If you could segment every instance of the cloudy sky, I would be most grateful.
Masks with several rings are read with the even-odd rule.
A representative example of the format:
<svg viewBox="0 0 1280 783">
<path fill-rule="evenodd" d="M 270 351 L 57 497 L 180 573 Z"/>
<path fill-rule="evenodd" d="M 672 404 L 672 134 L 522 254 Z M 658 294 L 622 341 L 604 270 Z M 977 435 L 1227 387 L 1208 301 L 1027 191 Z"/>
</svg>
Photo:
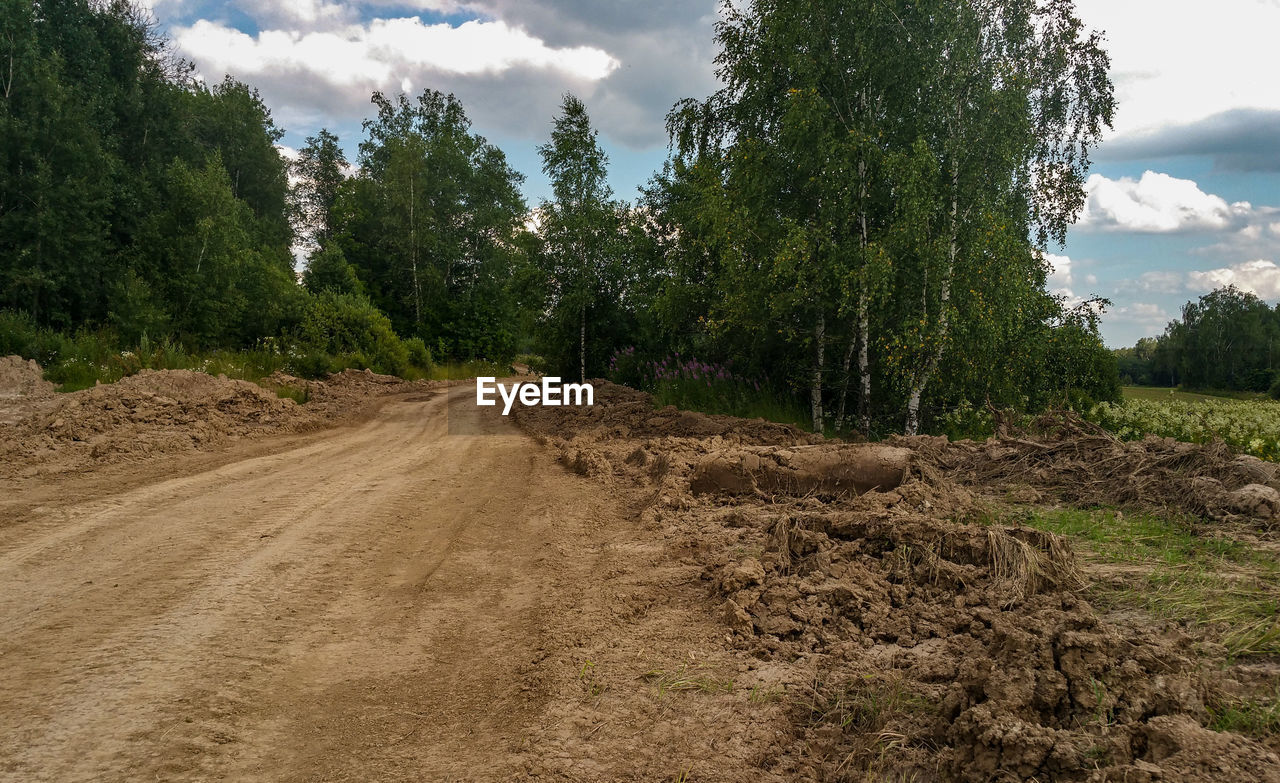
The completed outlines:
<svg viewBox="0 0 1280 783">
<path fill-rule="evenodd" d="M 459 95 L 478 130 L 505 150 L 513 165 L 527 175 L 526 194 L 534 201 L 548 193 L 534 148 L 546 139 L 561 94 L 568 89 L 584 100 L 612 158 L 611 180 L 618 195 L 629 199 L 665 158 L 664 115 L 677 98 L 705 96 L 717 87 L 712 71 L 717 0 L 367 0 L 348 4 L 315 0 L 152 0 L 154 14 L 184 55 L 212 82 L 226 72 L 259 88 L 293 148 L 323 126 L 338 133 L 353 160 L 371 90 L 417 93 L 427 86 Z M 1106 33 L 1119 104 L 1115 128 L 1096 152 L 1086 209 L 1064 248 L 1054 248 L 1051 288 L 1070 297 L 1105 296 L 1115 303 L 1102 322 L 1106 342 L 1115 348 L 1158 333 L 1187 300 L 1231 282 L 1275 303 L 1280 297 L 1280 108 L 1279 0 L 1076 0 L 1084 23 Z"/>
</svg>

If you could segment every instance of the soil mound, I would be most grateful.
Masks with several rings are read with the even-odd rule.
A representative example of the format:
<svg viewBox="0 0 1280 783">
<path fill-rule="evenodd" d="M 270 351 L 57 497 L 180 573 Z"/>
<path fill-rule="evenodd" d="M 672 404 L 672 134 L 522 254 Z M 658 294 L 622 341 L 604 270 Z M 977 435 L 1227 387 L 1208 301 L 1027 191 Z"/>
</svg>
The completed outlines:
<svg viewBox="0 0 1280 783">
<path fill-rule="evenodd" d="M 0 358 L 0 398 L 25 397 L 43 397 L 52 396 L 55 392 L 55 385 L 43 379 L 42 368 L 33 360 L 25 360 L 18 356 L 12 355 Z"/>
<path fill-rule="evenodd" d="M 1135 628 L 1113 624 L 1084 598 L 1085 579 L 1068 539 L 1026 526 L 966 523 L 981 516 L 982 496 L 1022 492 L 1063 502 L 1141 505 L 1265 519 L 1279 508 L 1274 466 L 1233 455 L 1222 444 L 1194 445 L 1154 439 L 1128 444 L 1078 423 L 976 443 L 950 443 L 944 438 L 899 438 L 877 445 L 828 443 L 793 428 L 654 408 L 648 395 L 601 383 L 594 409 L 518 409 L 518 421 L 578 473 L 644 487 L 651 504 L 638 514 L 652 535 L 670 541 L 671 556 L 700 563 L 708 610 L 720 617 L 746 668 L 774 672 L 763 693 L 781 692 L 787 706 L 773 746 L 760 749 L 761 771 L 786 780 L 888 779 L 1125 781 L 1254 779 L 1280 781 L 1280 757 L 1245 735 L 1206 729 L 1212 695 L 1226 689 L 1226 651 L 1169 624 Z"/>
<path fill-rule="evenodd" d="M 269 431 L 294 430 L 314 422 L 314 417 L 289 399 L 282 399 L 256 384 L 184 370 L 142 371 L 121 381 L 55 397 L 52 403 L 24 422 L 0 444 L 7 467 L 28 471 L 53 462 L 64 468 L 99 462 L 134 461 L 158 454 L 214 446 L 231 438 Z"/>
<path fill-rule="evenodd" d="M 1024 488 L 1047 494 L 1062 502 L 1079 505 L 1115 505 L 1154 509 L 1173 509 L 1194 515 L 1220 519 L 1243 517 L 1266 524 L 1274 524 L 1280 514 L 1280 466 L 1245 455 L 1237 455 L 1221 441 L 1197 445 L 1153 436 L 1137 441 L 1122 441 L 1100 428 L 1076 418 L 1054 416 L 1043 418 L 1031 433 L 996 437 L 982 443 L 952 442 L 940 437 L 892 438 L 888 443 L 913 450 L 922 469 L 938 481 L 954 481 L 975 487 Z"/>
<path fill-rule="evenodd" d="M 272 389 L 288 389 L 305 393 L 307 404 L 320 408 L 328 408 L 374 396 L 434 387 L 439 382 L 409 382 L 395 376 L 377 374 L 369 370 L 356 370 L 348 368 L 340 372 L 330 374 L 325 380 L 309 380 L 293 376 L 278 370 L 262 380 L 262 385 Z"/>
<path fill-rule="evenodd" d="M 236 438 L 309 429 L 350 413 L 371 398 L 387 394 L 434 387 L 436 383 L 409 383 L 392 376 L 349 370 L 334 374 L 324 381 L 308 381 L 279 371 L 264 379 L 262 385 L 188 370 L 145 370 L 114 383 L 66 394 L 56 394 L 41 380 L 38 365 L 7 360 L 0 366 L 5 388 L 31 389 L 32 395 L 19 400 L 12 425 L 0 429 L 0 475 L 31 475 L 115 462 L 133 462 L 169 453 L 214 447 Z M 304 392 L 305 405 L 275 392 L 285 389 Z"/>
<path fill-rule="evenodd" d="M 10 356 L 0 357 L 0 427 L 15 424 L 34 414 L 43 402 L 55 394 L 55 385 L 44 380 L 41 368 L 34 360 L 25 360 L 18 356 Z"/>
<path fill-rule="evenodd" d="M 655 409 L 651 395 L 600 379 L 593 379 L 595 402 L 594 406 L 522 407 L 515 409 L 518 420 L 528 421 L 527 428 L 536 432 L 554 433 L 562 439 L 605 440 L 620 438 L 680 438 L 703 439 L 719 436 L 735 443 L 789 445 L 820 442 L 821 438 L 793 427 L 758 419 L 752 420 L 680 410 L 672 406 Z"/>
</svg>

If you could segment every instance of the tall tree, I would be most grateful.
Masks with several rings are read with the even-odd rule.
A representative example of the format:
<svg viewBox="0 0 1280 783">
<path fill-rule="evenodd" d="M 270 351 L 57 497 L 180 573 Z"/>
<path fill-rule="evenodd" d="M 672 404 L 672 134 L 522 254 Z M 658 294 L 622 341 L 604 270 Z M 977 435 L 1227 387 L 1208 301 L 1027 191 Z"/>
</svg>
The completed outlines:
<svg viewBox="0 0 1280 783">
<path fill-rule="evenodd" d="M 299 236 L 313 251 L 325 245 L 333 234 L 333 212 L 341 185 L 345 179 L 348 163 L 336 135 L 323 128 L 314 136 L 308 137 L 292 167 L 296 178 L 295 191 L 298 212 Z"/>
<path fill-rule="evenodd" d="M 377 92 L 372 98 L 378 116 L 365 122 L 367 137 L 360 145 L 359 174 L 342 185 L 334 210 L 339 226 L 337 242 L 373 300 L 391 319 L 398 332 L 432 341 L 442 354 L 468 358 L 501 356 L 513 350 L 515 337 L 502 326 L 514 320 L 514 300 L 507 288 L 513 262 L 520 251 L 514 239 L 522 229 L 526 208 L 518 187 L 523 178 L 509 166 L 503 152 L 470 130 L 470 121 L 457 97 L 426 89 L 414 102 L 402 95 L 392 100 Z"/>
<path fill-rule="evenodd" d="M 547 275 L 551 282 L 550 310 L 561 322 L 569 318 L 576 322 L 579 376 L 585 381 L 588 363 L 588 313 L 612 280 L 618 233 L 618 206 L 612 200 L 612 192 L 606 181 L 608 157 L 601 148 L 583 102 L 567 92 L 562 99 L 561 113 L 554 119 L 551 140 L 537 148 L 543 161 L 543 171 L 551 181 L 553 200 L 544 200 L 540 207 L 540 232 L 544 240 L 543 258 Z"/>
</svg>

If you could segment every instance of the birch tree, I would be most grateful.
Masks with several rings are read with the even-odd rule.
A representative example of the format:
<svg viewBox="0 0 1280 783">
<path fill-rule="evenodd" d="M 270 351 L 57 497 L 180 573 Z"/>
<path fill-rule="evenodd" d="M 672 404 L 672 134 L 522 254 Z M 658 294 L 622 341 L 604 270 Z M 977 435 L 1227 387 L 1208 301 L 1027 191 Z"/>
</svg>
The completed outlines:
<svg viewBox="0 0 1280 783">
<path fill-rule="evenodd" d="M 612 192 L 606 181 L 608 157 L 601 148 L 583 103 L 567 92 L 563 97 L 561 112 L 554 120 L 550 141 L 538 147 L 543 163 L 543 171 L 551 181 L 553 200 L 543 200 L 540 209 L 540 232 L 544 240 L 543 261 L 550 288 L 550 311 L 562 323 L 573 321 L 575 327 L 580 381 L 585 381 L 588 363 L 588 315 L 596 299 L 608 285 L 614 245 L 618 237 L 618 206 L 612 202 Z"/>
</svg>

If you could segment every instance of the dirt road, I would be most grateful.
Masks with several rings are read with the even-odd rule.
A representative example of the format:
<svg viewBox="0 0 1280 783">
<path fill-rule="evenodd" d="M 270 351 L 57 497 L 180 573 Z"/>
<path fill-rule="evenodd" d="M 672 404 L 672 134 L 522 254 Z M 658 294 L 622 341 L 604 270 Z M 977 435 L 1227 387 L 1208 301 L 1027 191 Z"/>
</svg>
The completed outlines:
<svg viewBox="0 0 1280 783">
<path fill-rule="evenodd" d="M 605 531 L 622 517 L 601 486 L 566 472 L 502 417 L 470 409 L 476 435 L 448 435 L 445 398 L 474 393 L 466 385 L 428 395 L 393 398 L 366 422 L 257 444 L 210 460 L 179 459 L 157 468 L 8 489 L 0 503 L 0 777 L 7 781 L 199 780 L 507 780 L 529 767 L 528 749 L 547 739 L 551 691 L 574 676 L 572 655 L 551 675 L 538 664 L 570 646 L 610 600 L 586 589 L 612 566 Z"/>
</svg>

